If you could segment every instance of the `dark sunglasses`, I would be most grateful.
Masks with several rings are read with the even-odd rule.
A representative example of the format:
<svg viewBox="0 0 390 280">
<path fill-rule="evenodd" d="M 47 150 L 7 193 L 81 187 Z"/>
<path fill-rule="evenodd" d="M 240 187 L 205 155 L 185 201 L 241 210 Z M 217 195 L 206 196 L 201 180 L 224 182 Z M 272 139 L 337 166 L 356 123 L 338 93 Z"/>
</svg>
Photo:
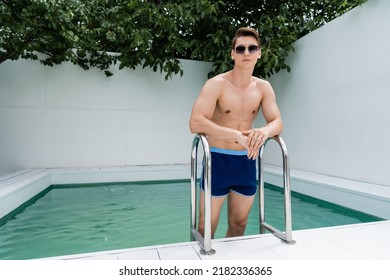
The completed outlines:
<svg viewBox="0 0 390 280">
<path fill-rule="evenodd" d="M 245 52 L 246 47 L 241 45 L 240 45 L 236 47 L 235 50 L 236 53 L 241 55 L 242 54 L 246 53 Z M 248 50 L 250 54 L 252 54 L 258 51 L 259 49 L 259 47 L 255 45 L 250 45 L 249 47 L 248 45 Z"/>
</svg>

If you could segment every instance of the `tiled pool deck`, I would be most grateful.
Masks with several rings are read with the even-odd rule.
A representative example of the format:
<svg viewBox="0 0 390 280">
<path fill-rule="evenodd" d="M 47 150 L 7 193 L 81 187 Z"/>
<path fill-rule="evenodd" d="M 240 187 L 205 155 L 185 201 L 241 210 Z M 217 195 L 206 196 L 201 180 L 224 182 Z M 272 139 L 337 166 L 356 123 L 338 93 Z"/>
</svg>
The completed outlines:
<svg viewBox="0 0 390 280">
<path fill-rule="evenodd" d="M 212 248 L 216 250 L 215 255 L 203 255 L 199 253 L 199 246 L 194 242 L 171 244 L 138 248 L 74 255 L 56 257 L 51 259 L 113 260 L 340 260 L 390 260 L 390 221 L 371 223 L 297 231 L 293 232 L 293 238 L 297 244 L 289 245 L 283 243 L 277 238 L 270 234 L 249 236 L 240 238 L 220 239 L 212 241 Z"/>
<path fill-rule="evenodd" d="M 390 260 L 390 221 L 386 221 L 297 231 L 292 232 L 296 245 L 286 245 L 271 234 L 256 235 L 235 238 L 217 239 L 212 241 L 212 248 L 216 250 L 216 254 L 207 256 L 199 253 L 199 246 L 194 242 L 189 242 L 137 248 L 54 257 L 48 259 L 119 260 L 253 260 L 259 259 L 278 260 L 337 260 L 341 259 L 356 260 Z M 24 170 L 0 174 L 0 217 L 52 184 L 89 183 L 181 179 L 189 179 L 189 168 L 186 164 L 175 166 L 146 166 L 106 167 L 61 169 L 38 169 Z M 355 182 L 343 182 L 343 190 L 333 178 L 329 178 L 334 184 L 330 188 L 336 198 L 359 203 L 363 199 L 368 199 L 367 204 L 362 206 L 367 208 L 369 212 L 379 212 L 383 218 L 389 219 L 390 213 L 390 187 L 378 186 Z M 324 192 L 325 185 L 323 181 L 318 187 L 319 193 L 330 196 Z M 297 179 L 293 179 L 298 188 L 305 188 L 304 184 L 299 185 Z M 347 197 L 339 197 L 342 191 L 346 193 Z M 271 167 L 270 174 L 274 173 Z M 319 181 L 324 180 L 323 176 Z"/>
</svg>

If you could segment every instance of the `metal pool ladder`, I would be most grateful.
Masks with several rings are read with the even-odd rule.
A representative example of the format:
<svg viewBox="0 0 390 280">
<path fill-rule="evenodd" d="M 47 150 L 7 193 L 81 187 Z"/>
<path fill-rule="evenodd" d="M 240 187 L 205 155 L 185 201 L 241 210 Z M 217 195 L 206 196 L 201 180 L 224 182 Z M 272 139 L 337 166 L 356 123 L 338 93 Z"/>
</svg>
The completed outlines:
<svg viewBox="0 0 390 280">
<path fill-rule="evenodd" d="M 266 229 L 287 244 L 296 244 L 292 237 L 292 226 L 291 203 L 290 176 L 288 155 L 286 145 L 280 136 L 276 136 L 269 138 L 259 150 L 258 165 L 259 210 L 259 226 L 259 231 L 262 235 Z M 190 235 L 191 241 L 197 241 L 201 248 L 200 253 L 209 255 L 214 254 L 215 250 L 211 248 L 211 157 L 210 148 L 205 134 L 197 134 L 193 140 L 191 156 L 191 222 Z M 265 222 L 264 193 L 263 162 L 263 154 L 266 144 L 270 139 L 274 139 L 278 143 L 281 148 L 283 157 L 283 172 L 284 194 L 285 226 L 285 233 L 282 232 Z M 197 158 L 199 141 L 203 145 L 204 157 L 203 169 L 204 173 L 204 190 L 205 194 L 204 205 L 204 236 L 202 236 L 196 228 L 196 213 L 197 207 L 196 203 L 197 191 L 196 185 L 197 181 Z"/>
<path fill-rule="evenodd" d="M 265 233 L 266 229 L 287 244 L 295 244 L 295 242 L 292 238 L 292 223 L 291 200 L 290 177 L 290 171 L 288 154 L 286 146 L 284 142 L 280 136 L 273 136 L 275 137 L 268 138 L 264 144 L 259 150 L 258 163 L 258 178 L 259 200 L 259 204 L 260 220 L 259 218 L 260 230 L 259 228 L 261 234 Z M 283 175 L 284 197 L 285 226 L 285 231 L 284 233 L 269 224 L 265 220 L 264 186 L 263 165 L 263 155 L 264 149 L 267 143 L 271 139 L 275 140 L 279 145 L 281 149 L 283 158 Z"/>
<path fill-rule="evenodd" d="M 191 241 L 196 240 L 201 248 L 200 252 L 203 254 L 210 255 L 215 253 L 215 250 L 211 248 L 211 155 L 209 145 L 206 136 L 203 134 L 197 134 L 193 140 L 191 156 L 191 225 Z M 196 201 L 196 196 L 197 166 L 197 162 L 198 146 L 200 140 L 203 146 L 204 156 L 204 190 L 205 194 L 204 205 L 204 236 L 202 236 L 196 228 L 196 208 L 197 210 Z"/>
</svg>

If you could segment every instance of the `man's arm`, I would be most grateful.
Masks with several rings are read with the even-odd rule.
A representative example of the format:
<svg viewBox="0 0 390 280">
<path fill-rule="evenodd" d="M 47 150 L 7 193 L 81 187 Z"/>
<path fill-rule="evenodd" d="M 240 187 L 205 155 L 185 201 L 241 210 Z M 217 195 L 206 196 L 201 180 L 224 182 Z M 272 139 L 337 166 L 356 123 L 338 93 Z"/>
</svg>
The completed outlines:
<svg viewBox="0 0 390 280">
<path fill-rule="evenodd" d="M 248 131 L 244 131 L 244 134 L 248 136 L 247 143 L 248 148 L 254 152 L 254 157 L 257 157 L 259 149 L 265 142 L 269 138 L 278 135 L 282 132 L 283 128 L 283 124 L 280 112 L 276 102 L 275 95 L 271 85 L 267 82 L 263 82 L 260 89 L 263 93 L 263 98 L 261 103 L 261 107 L 265 121 L 267 122 L 266 126 L 260 128 L 256 128 Z"/>
<path fill-rule="evenodd" d="M 222 91 L 220 82 L 214 79 L 207 81 L 203 87 L 192 109 L 192 113 L 190 119 L 190 129 L 192 133 L 203 133 L 214 138 L 219 139 L 234 139 L 238 142 L 245 147 L 247 137 L 243 135 L 243 133 L 237 130 L 221 126 L 217 124 L 211 120 L 215 110 L 217 102 Z"/>
</svg>

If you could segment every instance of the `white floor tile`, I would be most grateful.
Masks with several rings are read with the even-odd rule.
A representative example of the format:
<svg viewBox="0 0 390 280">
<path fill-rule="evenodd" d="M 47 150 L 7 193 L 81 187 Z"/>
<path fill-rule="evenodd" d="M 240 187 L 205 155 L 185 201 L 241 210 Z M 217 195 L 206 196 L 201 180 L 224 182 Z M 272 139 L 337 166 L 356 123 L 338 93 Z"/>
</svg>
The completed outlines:
<svg viewBox="0 0 390 280">
<path fill-rule="evenodd" d="M 348 229 L 343 230 L 339 229 L 334 231 L 326 232 L 319 232 L 318 235 L 324 240 L 328 240 L 350 252 L 355 255 L 357 259 L 377 259 L 375 258 L 383 259 L 387 255 L 390 259 L 390 252 L 383 252 L 382 249 L 384 246 L 389 248 L 390 244 L 387 240 L 382 239 L 381 244 L 378 243 L 374 245 L 373 244 L 357 235 L 358 229 Z M 375 229 L 372 229 L 372 233 L 375 233 Z"/>
<path fill-rule="evenodd" d="M 202 260 L 224 260 L 228 259 L 233 260 L 238 259 L 236 252 L 229 247 L 226 243 L 227 242 L 221 242 L 215 241 L 217 242 L 212 242 L 212 244 L 211 248 L 215 250 L 215 254 L 209 255 L 204 255 L 199 253 L 200 256 Z M 194 245 L 194 249 L 195 248 L 198 253 L 200 249 L 198 245 Z"/>
<path fill-rule="evenodd" d="M 200 260 L 200 258 L 197 251 L 193 247 L 192 245 L 185 245 L 187 246 L 166 247 L 157 249 L 159 255 L 162 261 L 163 260 Z"/>
<path fill-rule="evenodd" d="M 315 232 L 306 232 L 302 234 L 297 234 L 296 238 L 297 242 L 309 250 L 313 252 L 318 255 L 318 259 L 361 259 L 361 257 L 355 254 L 349 250 L 338 244 L 323 238 Z"/>
<path fill-rule="evenodd" d="M 268 248 L 278 255 L 283 259 L 290 260 L 298 260 L 319 259 L 323 258 L 318 254 L 304 246 L 303 243 L 298 240 L 294 245 L 285 244 L 275 237 L 274 236 L 262 239 L 261 242 L 265 244 Z"/>
<path fill-rule="evenodd" d="M 244 240 L 231 242 L 226 242 L 227 246 L 236 253 L 238 259 L 245 260 L 278 260 L 282 259 L 281 257 L 271 250 L 259 239 L 248 239 Z"/>
<path fill-rule="evenodd" d="M 118 254 L 117 257 L 118 260 L 160 260 L 159 255 L 156 249 L 150 249 L 146 250 L 132 250 L 127 252 L 123 252 Z"/>
</svg>

